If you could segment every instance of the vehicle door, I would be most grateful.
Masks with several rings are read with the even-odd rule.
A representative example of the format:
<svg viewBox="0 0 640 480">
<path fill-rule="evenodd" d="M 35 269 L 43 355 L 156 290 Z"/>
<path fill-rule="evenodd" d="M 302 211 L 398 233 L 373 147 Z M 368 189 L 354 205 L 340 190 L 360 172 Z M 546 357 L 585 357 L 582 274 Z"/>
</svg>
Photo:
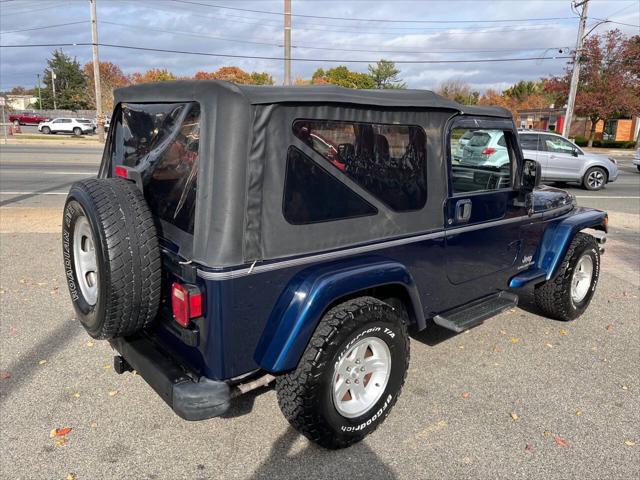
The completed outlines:
<svg viewBox="0 0 640 480">
<path fill-rule="evenodd" d="M 63 123 L 64 119 L 53 119 L 55 120 L 51 121 L 50 127 L 52 132 L 60 132 L 64 131 L 64 127 Z"/>
<path fill-rule="evenodd" d="M 547 159 L 546 169 L 548 174 L 542 177 L 558 180 L 572 180 L 579 179 L 580 168 L 583 161 L 579 155 L 580 152 L 575 145 L 560 136 L 541 134 L 542 142 L 546 151 Z"/>
<path fill-rule="evenodd" d="M 507 120 L 460 117 L 449 126 L 447 144 L 449 169 L 448 196 L 445 207 L 446 255 L 446 271 L 449 282 L 454 286 L 458 303 L 480 297 L 505 287 L 507 279 L 514 273 L 514 266 L 521 249 L 520 225 L 528 217 L 524 202 L 518 201 L 519 192 L 514 185 L 522 160 L 513 123 Z M 457 147 L 455 139 L 463 136 L 469 130 L 479 130 L 492 136 L 504 136 L 508 161 L 500 166 L 488 165 L 466 165 L 462 163 L 452 162 L 453 153 Z"/>
<path fill-rule="evenodd" d="M 70 119 L 61 119 L 61 126 L 60 131 L 67 133 L 68 133 L 72 132 L 73 128 L 73 121 Z"/>
</svg>

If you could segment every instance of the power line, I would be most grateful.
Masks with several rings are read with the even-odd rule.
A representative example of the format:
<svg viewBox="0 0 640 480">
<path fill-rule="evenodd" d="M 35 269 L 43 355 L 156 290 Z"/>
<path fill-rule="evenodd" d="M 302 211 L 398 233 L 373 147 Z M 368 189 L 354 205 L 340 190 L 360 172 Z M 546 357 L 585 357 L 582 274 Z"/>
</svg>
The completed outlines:
<svg viewBox="0 0 640 480">
<path fill-rule="evenodd" d="M 54 8 L 59 8 L 61 7 L 57 4 L 49 6 L 43 8 L 39 8 L 27 10 L 17 11 L 18 12 L 3 13 L 2 16 L 4 17 L 23 14 L 36 12 L 53 9 Z"/>
<path fill-rule="evenodd" d="M 31 28 L 27 29 L 16 30 L 0 32 L 0 35 L 12 33 L 24 32 L 31 31 L 47 29 L 52 28 L 79 24 L 88 23 L 86 20 L 81 20 L 83 21 L 78 21 L 60 24 L 51 25 Z"/>
<path fill-rule="evenodd" d="M 555 17 L 524 19 L 483 20 L 419 20 L 397 19 L 382 19 L 360 18 L 337 17 L 301 14 L 291 14 L 292 17 L 309 18 L 335 20 L 393 23 L 425 23 L 429 24 L 450 23 L 496 23 L 517 22 L 540 21 L 560 20 L 573 19 L 573 17 Z M 189 4 L 213 8 L 254 13 L 260 13 L 281 16 L 282 12 L 278 12 L 223 6 L 219 5 L 202 3 L 188 0 L 171 0 L 176 3 Z"/>
<path fill-rule="evenodd" d="M 523 26 L 507 25 L 497 25 L 493 27 L 485 27 L 485 30 L 479 30 L 472 27 L 464 29 L 460 27 L 456 28 L 422 27 L 423 28 L 401 27 L 390 27 L 400 31 L 410 30 L 415 33 L 433 34 L 437 34 L 441 33 L 449 35 L 468 35 L 490 33 L 502 33 L 512 31 L 539 31 L 553 26 L 553 24 L 532 24 Z M 310 24 L 298 24 L 297 31 L 318 31 L 328 33 L 334 33 L 339 32 L 343 33 L 373 35 L 393 35 L 398 36 L 402 32 L 387 30 L 360 30 L 360 26 L 344 26 L 349 29 L 327 28 L 329 25 L 308 23 Z M 264 26 L 269 26 L 279 30 L 282 24 L 278 23 L 270 23 L 258 18 L 235 15 L 230 14 L 224 17 L 212 15 L 198 14 L 194 12 L 187 12 L 187 15 L 202 17 L 225 21 L 230 21 L 229 17 L 238 18 L 232 22 Z M 146 7 L 156 10 L 162 10 L 176 14 L 174 9 L 165 9 L 155 4 L 152 7 L 147 4 L 136 3 L 136 6 L 145 8 Z M 316 25 L 324 28 L 315 28 L 307 25 Z M 440 31 L 429 32 L 427 30 L 438 30 Z M 133 0 L 122 0 L 130 3 Z"/>
<path fill-rule="evenodd" d="M 615 21 L 607 19 L 602 19 L 594 17 L 588 17 L 591 19 L 600 21 L 604 23 L 610 23 L 627 26 L 633 27 L 640 28 L 640 25 L 631 24 L 622 22 Z"/>
<path fill-rule="evenodd" d="M 425 51 L 392 50 L 375 48 L 359 48 L 354 49 L 350 48 L 343 48 L 328 46 L 315 46 L 300 44 L 294 44 L 291 48 L 319 50 L 349 52 L 372 53 L 421 54 L 443 54 L 450 53 L 454 54 L 463 53 L 489 53 L 512 52 L 542 51 L 569 48 L 566 46 L 553 46 L 532 48 L 516 49 L 484 49 L 480 50 L 468 49 L 463 50 L 459 49 L 448 49 Z M 284 44 L 275 42 L 260 42 L 228 37 L 223 37 L 201 33 L 161 29 L 151 28 L 140 25 L 134 25 L 108 21 L 102 21 L 99 23 L 128 28 L 138 31 L 142 29 L 156 32 L 200 38 L 206 38 L 230 42 L 251 44 L 281 48 Z M 361 45 L 366 47 L 369 45 Z"/>
<path fill-rule="evenodd" d="M 182 54 L 213 57 L 285 61 L 284 57 L 266 56 L 258 56 L 231 54 L 222 54 L 216 53 L 154 48 L 102 43 L 96 44 L 103 47 L 166 53 Z M 515 61 L 530 61 L 567 59 L 573 57 L 567 56 L 556 56 L 552 57 L 526 57 L 479 59 L 441 60 L 390 60 L 397 64 L 445 64 L 468 63 L 487 63 Z M 92 43 L 82 42 L 76 43 L 31 44 L 15 45 L 0 45 L 1 48 L 56 47 L 83 46 L 93 45 Z M 310 58 L 292 58 L 293 61 L 335 63 L 347 64 L 345 63 L 375 63 L 379 60 L 324 59 Z"/>
</svg>

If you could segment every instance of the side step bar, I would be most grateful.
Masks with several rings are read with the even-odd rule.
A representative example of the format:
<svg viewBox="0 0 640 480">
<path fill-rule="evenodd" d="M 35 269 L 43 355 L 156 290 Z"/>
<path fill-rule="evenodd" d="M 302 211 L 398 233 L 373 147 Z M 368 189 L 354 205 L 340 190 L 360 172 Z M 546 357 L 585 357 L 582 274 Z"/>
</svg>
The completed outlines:
<svg viewBox="0 0 640 480">
<path fill-rule="evenodd" d="M 481 323 L 485 320 L 513 307 L 517 306 L 518 300 L 518 296 L 508 292 L 501 292 L 495 295 L 477 300 L 470 303 L 435 316 L 433 320 L 438 325 L 458 333 L 468 329 Z"/>
</svg>

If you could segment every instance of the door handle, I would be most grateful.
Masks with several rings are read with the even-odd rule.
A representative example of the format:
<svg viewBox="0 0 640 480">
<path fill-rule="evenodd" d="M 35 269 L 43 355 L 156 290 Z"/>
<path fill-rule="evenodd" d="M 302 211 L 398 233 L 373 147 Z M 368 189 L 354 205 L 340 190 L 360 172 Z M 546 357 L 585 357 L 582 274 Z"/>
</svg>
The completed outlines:
<svg viewBox="0 0 640 480">
<path fill-rule="evenodd" d="M 455 211 L 456 220 L 460 222 L 466 222 L 470 219 L 471 215 L 472 207 L 472 202 L 468 198 L 463 200 L 459 200 L 456 204 Z"/>
</svg>

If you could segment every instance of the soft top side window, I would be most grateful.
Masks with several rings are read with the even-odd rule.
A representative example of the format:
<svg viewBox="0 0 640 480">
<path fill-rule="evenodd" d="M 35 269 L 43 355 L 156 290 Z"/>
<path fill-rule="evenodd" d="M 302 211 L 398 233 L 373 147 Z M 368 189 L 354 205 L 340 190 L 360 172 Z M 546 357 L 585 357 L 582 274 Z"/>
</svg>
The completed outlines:
<svg viewBox="0 0 640 480">
<path fill-rule="evenodd" d="M 293 131 L 296 136 L 325 159 L 331 165 L 341 171 L 362 188 L 395 211 L 408 211 L 421 209 L 425 205 L 427 196 L 426 177 L 426 135 L 422 127 L 411 125 L 396 125 L 324 120 L 296 120 L 293 125 Z"/>
<path fill-rule="evenodd" d="M 456 127 L 451 130 L 449 139 L 452 168 L 451 172 L 452 176 L 451 181 L 454 195 L 511 188 L 513 165 L 515 158 L 513 154 L 511 132 L 506 130 L 498 129 L 485 129 Z M 469 132 L 473 132 L 470 136 Z"/>
</svg>

